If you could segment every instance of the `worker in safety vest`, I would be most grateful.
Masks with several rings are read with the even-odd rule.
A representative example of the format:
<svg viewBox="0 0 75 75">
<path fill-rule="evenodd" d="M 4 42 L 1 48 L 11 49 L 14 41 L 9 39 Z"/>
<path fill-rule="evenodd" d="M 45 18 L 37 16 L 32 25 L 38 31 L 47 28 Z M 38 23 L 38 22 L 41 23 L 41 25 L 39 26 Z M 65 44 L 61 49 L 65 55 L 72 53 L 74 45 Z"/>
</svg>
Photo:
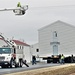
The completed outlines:
<svg viewBox="0 0 75 75">
<path fill-rule="evenodd" d="M 18 1 L 17 7 L 21 7 L 20 1 L 19 3 Z"/>
<path fill-rule="evenodd" d="M 64 64 L 64 60 L 65 58 L 63 54 L 61 56 L 61 64 Z"/>
</svg>

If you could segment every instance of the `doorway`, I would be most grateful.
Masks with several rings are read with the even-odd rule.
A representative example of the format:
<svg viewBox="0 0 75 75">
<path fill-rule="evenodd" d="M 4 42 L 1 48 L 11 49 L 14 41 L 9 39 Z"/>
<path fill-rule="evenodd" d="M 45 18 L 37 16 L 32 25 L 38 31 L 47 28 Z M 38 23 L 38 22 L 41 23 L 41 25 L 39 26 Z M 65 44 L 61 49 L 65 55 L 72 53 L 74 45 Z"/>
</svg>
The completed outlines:
<svg viewBox="0 0 75 75">
<path fill-rule="evenodd" d="M 54 45 L 53 48 L 53 55 L 58 55 L 58 45 Z"/>
</svg>

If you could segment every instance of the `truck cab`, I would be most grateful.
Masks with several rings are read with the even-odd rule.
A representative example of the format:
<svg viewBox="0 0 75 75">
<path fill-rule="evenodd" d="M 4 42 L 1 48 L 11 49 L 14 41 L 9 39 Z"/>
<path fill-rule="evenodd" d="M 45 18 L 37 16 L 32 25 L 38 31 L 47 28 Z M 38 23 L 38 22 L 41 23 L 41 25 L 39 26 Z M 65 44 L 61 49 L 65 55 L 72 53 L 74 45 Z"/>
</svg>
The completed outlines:
<svg viewBox="0 0 75 75">
<path fill-rule="evenodd" d="M 0 65 L 2 68 L 9 67 L 13 67 L 13 66 L 17 67 L 16 58 L 15 49 L 13 48 L 7 47 L 4 47 L 0 48 Z"/>
<path fill-rule="evenodd" d="M 1 48 L 0 49 L 0 65 L 2 68 L 6 66 L 8 67 L 10 65 L 10 61 L 12 56 L 12 49 L 11 48 L 3 47 Z"/>
</svg>

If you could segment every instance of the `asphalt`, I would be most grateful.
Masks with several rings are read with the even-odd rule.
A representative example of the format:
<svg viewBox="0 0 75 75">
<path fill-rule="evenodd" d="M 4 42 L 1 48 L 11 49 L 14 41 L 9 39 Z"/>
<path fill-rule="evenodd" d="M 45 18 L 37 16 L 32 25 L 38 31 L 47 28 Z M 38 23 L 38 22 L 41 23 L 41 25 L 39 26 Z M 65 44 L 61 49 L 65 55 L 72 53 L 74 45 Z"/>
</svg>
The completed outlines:
<svg viewBox="0 0 75 75">
<path fill-rule="evenodd" d="M 18 72 L 30 70 L 42 68 L 50 67 L 54 66 L 58 66 L 62 64 L 59 64 L 55 63 L 57 64 L 50 63 L 48 64 L 44 62 L 42 63 L 38 63 L 34 65 L 30 64 L 32 63 L 28 64 L 29 66 L 30 67 L 26 67 L 24 64 L 22 68 L 18 67 L 20 68 L 0 68 L 0 75 L 8 74 Z"/>
</svg>

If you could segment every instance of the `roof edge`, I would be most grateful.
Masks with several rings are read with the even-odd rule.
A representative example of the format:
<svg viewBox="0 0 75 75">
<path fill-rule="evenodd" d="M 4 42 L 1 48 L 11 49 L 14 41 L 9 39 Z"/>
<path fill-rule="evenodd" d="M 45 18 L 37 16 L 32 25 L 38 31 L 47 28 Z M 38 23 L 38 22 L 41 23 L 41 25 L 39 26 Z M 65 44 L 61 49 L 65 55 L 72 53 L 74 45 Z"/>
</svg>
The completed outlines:
<svg viewBox="0 0 75 75">
<path fill-rule="evenodd" d="M 54 22 L 52 22 L 52 23 L 45 26 L 37 30 L 40 31 L 42 29 L 43 29 L 56 23 L 59 22 L 66 24 L 68 26 L 75 28 L 75 26 L 65 22 L 61 21 L 62 20 L 58 20 Z"/>
</svg>

